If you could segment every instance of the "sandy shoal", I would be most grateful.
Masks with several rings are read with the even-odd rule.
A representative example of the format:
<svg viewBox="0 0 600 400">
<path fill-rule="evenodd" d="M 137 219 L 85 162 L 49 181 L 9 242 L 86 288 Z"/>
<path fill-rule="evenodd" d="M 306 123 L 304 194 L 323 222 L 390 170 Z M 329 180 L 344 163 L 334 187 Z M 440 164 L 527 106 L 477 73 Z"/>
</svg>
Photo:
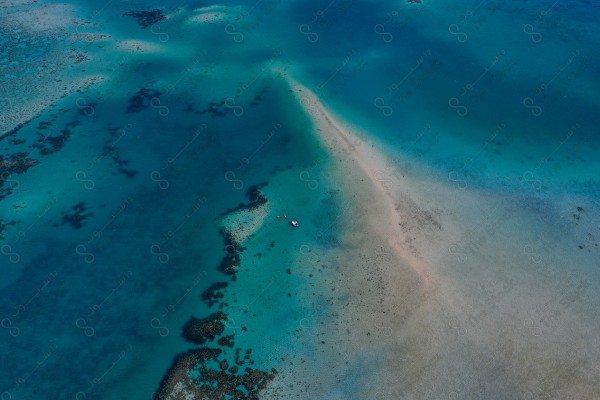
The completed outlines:
<svg viewBox="0 0 600 400">
<path fill-rule="evenodd" d="M 593 333 L 596 322 L 570 311 L 560 303 L 560 288 L 548 281 L 542 282 L 522 250 L 527 235 L 536 233 L 516 230 L 523 224 L 522 215 L 514 211 L 508 223 L 502 224 L 512 203 L 498 203 L 486 210 L 485 204 L 495 197 L 476 191 L 457 189 L 436 181 L 415 182 L 416 174 L 405 176 L 385 155 L 377 143 L 328 109 L 313 91 L 282 73 L 310 120 L 315 134 L 332 157 L 335 178 L 348 204 L 348 229 L 343 232 L 344 249 L 322 250 L 319 256 L 323 263 L 334 266 L 329 275 L 321 277 L 331 286 L 322 296 L 326 315 L 308 329 L 300 324 L 296 338 L 296 347 L 290 351 L 289 367 L 283 369 L 264 394 L 264 398 L 384 399 L 391 398 L 524 398 L 554 394 L 559 398 L 591 398 L 600 388 L 591 377 L 600 375 L 600 367 L 585 358 L 594 347 Z M 486 233 L 484 221 L 492 219 L 498 227 L 494 233 Z M 544 314 L 561 315 L 546 326 L 541 323 Z M 309 304 L 314 290 L 307 290 L 306 297 Z M 559 251 L 549 258 L 558 261 Z M 462 247 L 456 252 L 453 246 L 458 242 Z"/>
</svg>

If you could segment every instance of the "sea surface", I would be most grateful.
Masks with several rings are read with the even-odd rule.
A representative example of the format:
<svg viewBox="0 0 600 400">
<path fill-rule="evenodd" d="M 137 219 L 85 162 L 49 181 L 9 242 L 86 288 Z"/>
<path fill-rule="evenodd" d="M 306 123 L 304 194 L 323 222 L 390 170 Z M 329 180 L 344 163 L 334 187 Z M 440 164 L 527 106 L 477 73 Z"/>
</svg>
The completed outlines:
<svg viewBox="0 0 600 400">
<path fill-rule="evenodd" d="M 332 301 L 323 275 L 328 268 L 343 274 L 343 267 L 323 263 L 330 251 L 361 251 L 344 247 L 345 195 L 330 172 L 334 158 L 320 143 L 304 107 L 297 101 L 283 76 L 290 75 L 312 89 L 328 109 L 361 129 L 360 141 L 377 143 L 395 171 L 440 182 L 454 189 L 485 195 L 491 203 L 474 205 L 498 225 L 499 241 L 528 234 L 532 241 L 516 243 L 508 252 L 530 262 L 533 283 L 540 264 L 548 262 L 548 248 L 563 256 L 553 266 L 552 277 L 567 276 L 572 280 L 554 288 L 565 293 L 564 312 L 585 318 L 593 328 L 600 325 L 598 309 L 600 281 L 600 51 L 600 12 L 595 2 L 465 0 L 457 3 L 390 1 L 153 1 L 91 0 L 87 2 L 6 0 L 0 4 L 0 269 L 0 399 L 166 399 L 165 382 L 178 364 L 176 356 L 207 345 L 223 352 L 204 366 L 222 372 L 219 379 L 234 381 L 250 367 L 260 378 L 234 392 L 213 394 L 214 398 L 261 398 L 260 385 L 276 384 L 280 371 L 327 356 L 329 349 L 319 337 L 323 315 L 333 315 L 343 300 Z M 475 385 L 465 376 L 445 398 L 566 398 L 567 389 L 534 382 L 530 388 Z M 304 398 L 360 398 L 356 377 L 346 373 L 343 390 L 314 383 Z M 202 344 L 182 335 L 191 317 L 199 319 L 233 341 L 232 345 L 193 333 Z M 597 333 L 594 340 L 583 337 L 574 343 L 589 350 L 586 375 L 599 381 L 600 350 Z M 475 251 L 465 238 L 456 238 L 456 247 L 442 250 L 449 258 Z M 410 398 L 408 386 L 401 397 L 384 388 L 371 398 Z M 485 229 L 487 220 L 467 220 L 468 229 Z M 489 267 L 512 268 L 491 253 Z M 506 205 L 514 212 L 500 216 L 493 214 Z M 331 366 L 314 364 L 327 375 Z M 301 223 L 297 230 L 288 224 L 294 218 Z M 536 330 L 540 322 L 532 318 L 530 330 Z M 282 390 L 277 398 L 291 398 Z"/>
</svg>

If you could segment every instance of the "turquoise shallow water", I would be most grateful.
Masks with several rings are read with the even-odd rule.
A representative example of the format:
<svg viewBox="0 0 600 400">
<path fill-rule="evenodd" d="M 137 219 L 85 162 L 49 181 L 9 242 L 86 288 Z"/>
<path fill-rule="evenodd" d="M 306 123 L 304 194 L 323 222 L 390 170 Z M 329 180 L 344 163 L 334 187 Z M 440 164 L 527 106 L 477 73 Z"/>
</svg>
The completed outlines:
<svg viewBox="0 0 600 400">
<path fill-rule="evenodd" d="M 456 5 L 362 2 L 223 2 L 209 11 L 197 10 L 211 4 L 196 2 L 168 4 L 157 1 L 96 1 L 83 4 L 9 1 L 0 11 L 3 16 L 0 44 L 0 109 L 3 132 L 13 131 L 0 142 L 3 155 L 0 192 L 2 295 L 0 302 L 2 371 L 1 399 L 74 398 L 154 398 L 174 356 L 195 347 L 181 338 L 181 329 L 190 316 L 202 318 L 217 310 L 201 299 L 202 292 L 215 282 L 230 282 L 223 292 L 224 334 L 234 335 L 235 347 L 220 346 L 232 366 L 236 348 L 252 350 L 253 367 L 266 371 L 286 365 L 298 353 L 310 361 L 320 350 L 318 341 L 298 340 L 317 333 L 319 316 L 331 311 L 316 276 L 321 266 L 315 249 L 339 249 L 341 198 L 328 174 L 331 159 L 311 131 L 309 121 L 273 68 L 286 68 L 314 90 L 325 104 L 381 141 L 396 167 L 410 169 L 413 163 L 444 183 L 510 197 L 542 222 L 551 242 L 559 232 L 574 233 L 573 223 L 557 227 L 555 218 L 577 214 L 587 226 L 575 239 L 591 257 L 597 253 L 600 213 L 598 110 L 598 13 L 585 2 L 566 4 L 541 1 L 521 3 L 467 1 Z M 219 232 L 221 215 L 242 203 L 248 204 L 247 189 L 262 182 L 272 213 L 243 251 L 237 281 L 217 269 L 230 249 Z M 592 288 L 598 286 L 597 268 L 585 258 L 576 267 Z M 145 22 L 123 13 L 160 9 L 167 19 Z M 300 219 L 302 229 L 294 230 L 275 214 Z M 354 378 L 349 376 L 346 396 L 352 396 Z"/>
</svg>

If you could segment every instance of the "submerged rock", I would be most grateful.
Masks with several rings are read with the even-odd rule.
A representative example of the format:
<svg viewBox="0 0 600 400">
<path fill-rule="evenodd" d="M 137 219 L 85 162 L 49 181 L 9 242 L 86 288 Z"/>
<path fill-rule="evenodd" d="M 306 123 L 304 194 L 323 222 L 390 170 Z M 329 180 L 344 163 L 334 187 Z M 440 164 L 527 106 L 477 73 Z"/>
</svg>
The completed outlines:
<svg viewBox="0 0 600 400">
<path fill-rule="evenodd" d="M 87 203 L 83 202 L 80 202 L 73 206 L 72 206 L 70 211 L 62 211 L 62 219 L 60 223 L 56 223 L 52 226 L 56 227 L 67 224 L 75 229 L 81 229 L 85 220 L 90 217 L 94 216 L 94 214 L 90 212 L 86 212 L 88 209 Z"/>
<path fill-rule="evenodd" d="M 228 286 L 228 282 L 216 282 L 207 289 L 202 293 L 202 300 L 207 304 L 209 308 L 221 300 L 224 296 L 223 290 Z"/>
<path fill-rule="evenodd" d="M 128 106 L 127 107 L 127 113 L 135 113 L 140 112 L 148 108 L 152 103 L 154 99 L 159 99 L 162 94 L 160 91 L 153 89 L 146 88 L 142 88 L 130 97 Z"/>
<path fill-rule="evenodd" d="M 235 335 L 231 334 L 233 335 L 225 335 L 218 339 L 217 343 L 221 346 L 224 347 L 224 346 L 233 347 L 234 345 L 234 337 Z"/>
<path fill-rule="evenodd" d="M 134 18 L 140 26 L 144 29 L 162 20 L 166 19 L 163 11 L 159 9 L 155 9 L 150 11 L 133 11 L 125 12 L 122 16 L 129 16 Z"/>
<path fill-rule="evenodd" d="M 195 344 L 204 344 L 209 341 L 213 341 L 215 337 L 220 335 L 224 332 L 225 327 L 222 321 L 227 319 L 227 315 L 220 311 L 207 316 L 209 317 L 199 319 L 191 316 L 187 323 L 184 325 L 182 334 L 185 339 Z"/>
<path fill-rule="evenodd" d="M 224 237 L 225 247 L 226 253 L 221 262 L 218 269 L 225 274 L 234 276 L 238 268 L 241 263 L 241 253 L 246 249 L 240 243 L 235 240 L 233 234 L 227 231 L 223 230 L 222 233 Z"/>
</svg>

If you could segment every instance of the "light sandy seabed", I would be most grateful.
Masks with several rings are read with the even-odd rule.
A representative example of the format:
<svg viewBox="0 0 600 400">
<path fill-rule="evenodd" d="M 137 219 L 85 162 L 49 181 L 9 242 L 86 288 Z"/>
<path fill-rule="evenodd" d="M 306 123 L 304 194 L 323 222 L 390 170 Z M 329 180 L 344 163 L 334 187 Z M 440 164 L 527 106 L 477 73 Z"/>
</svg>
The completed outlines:
<svg viewBox="0 0 600 400">
<path fill-rule="evenodd" d="M 549 228 L 527 220 L 531 210 L 522 209 L 516 200 L 495 197 L 493 193 L 454 187 L 432 180 L 410 163 L 386 158 L 377 143 L 365 140 L 359 129 L 343 122 L 322 104 L 314 92 L 282 73 L 312 121 L 315 132 L 336 161 L 331 175 L 338 183 L 348 205 L 344 209 L 348 227 L 344 233 L 342 249 L 321 249 L 320 258 L 334 266 L 326 280 L 333 283 L 328 314 L 314 324 L 315 330 L 298 332 L 296 352 L 304 355 L 289 360 L 289 368 L 284 368 L 265 393 L 266 398 L 296 398 L 361 399 L 558 398 L 597 399 L 600 395 L 600 349 L 597 336 L 599 318 L 593 294 L 595 284 L 586 279 L 585 269 L 569 268 L 573 263 L 584 266 L 593 264 L 593 256 L 572 257 L 574 242 L 564 235 L 577 236 L 576 228 L 569 226 L 544 238 L 545 248 L 533 257 L 527 246 L 539 248 L 539 234 Z"/>
<path fill-rule="evenodd" d="M 125 51 L 134 53 L 139 52 L 157 52 L 164 51 L 163 47 L 151 42 L 147 41 L 129 39 L 127 40 L 122 40 L 117 43 L 117 47 Z"/>
<path fill-rule="evenodd" d="M 107 79 L 103 74 L 84 72 L 73 73 L 74 57 L 83 55 L 72 50 L 66 51 L 59 46 L 60 41 L 77 41 L 92 40 L 94 36 L 77 33 L 68 33 L 67 29 L 73 29 L 77 26 L 83 26 L 83 21 L 75 16 L 75 7 L 67 4 L 55 4 L 24 11 L 17 8 L 25 2 L 11 2 L 5 5 L 9 17 L 0 22 L 0 33 L 11 39 L 10 46 L 25 49 L 33 45 L 26 39 L 33 36 L 37 42 L 47 42 L 47 44 L 35 44 L 44 49 L 44 55 L 31 58 L 25 58 L 3 70 L 6 75 L 26 73 L 9 79 L 3 75 L 0 90 L 0 137 L 18 126 L 33 118 L 60 99 L 70 94 L 82 91 Z"/>
</svg>

